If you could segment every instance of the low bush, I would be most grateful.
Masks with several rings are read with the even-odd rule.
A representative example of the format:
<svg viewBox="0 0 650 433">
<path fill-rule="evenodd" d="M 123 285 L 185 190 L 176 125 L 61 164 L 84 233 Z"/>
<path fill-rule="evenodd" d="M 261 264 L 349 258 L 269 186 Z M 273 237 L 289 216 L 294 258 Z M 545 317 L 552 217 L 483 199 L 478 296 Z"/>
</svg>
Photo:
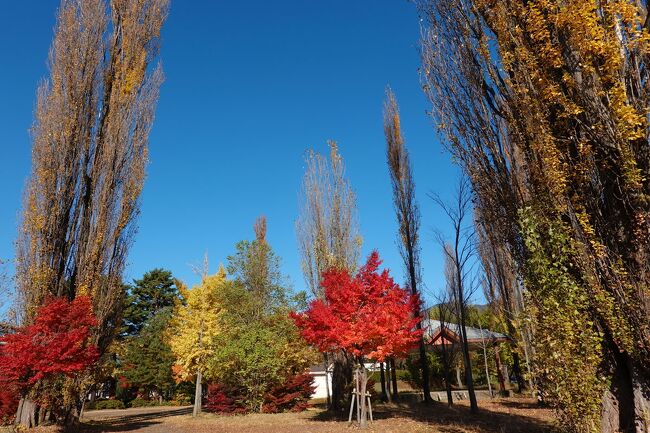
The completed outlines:
<svg viewBox="0 0 650 433">
<path fill-rule="evenodd" d="M 122 401 L 113 399 L 107 399 L 103 400 L 98 400 L 91 402 L 86 403 L 85 408 L 87 410 L 95 410 L 118 409 L 125 409 L 125 405 Z"/>
<path fill-rule="evenodd" d="M 0 425 L 8 425 L 12 423 L 16 413 L 18 407 L 19 399 L 19 394 L 18 390 L 11 386 L 0 391 Z"/>
<path fill-rule="evenodd" d="M 209 411 L 221 414 L 230 414 L 230 415 L 247 413 L 244 394 L 241 388 L 230 387 L 220 384 L 210 384 L 208 387 L 208 394 L 207 396 L 206 407 Z"/>
<path fill-rule="evenodd" d="M 136 398 L 130 402 L 129 406 L 133 408 L 144 407 L 152 407 L 159 406 L 162 404 L 157 400 L 149 400 L 140 398 Z M 161 403 L 164 404 L 166 403 Z"/>
<path fill-rule="evenodd" d="M 308 401 L 315 390 L 314 381 L 314 377 L 308 373 L 290 376 L 284 383 L 271 389 L 264 397 L 264 403 L 261 410 L 266 413 L 276 413 L 289 411 L 296 412 L 303 411 L 309 407 Z"/>
</svg>

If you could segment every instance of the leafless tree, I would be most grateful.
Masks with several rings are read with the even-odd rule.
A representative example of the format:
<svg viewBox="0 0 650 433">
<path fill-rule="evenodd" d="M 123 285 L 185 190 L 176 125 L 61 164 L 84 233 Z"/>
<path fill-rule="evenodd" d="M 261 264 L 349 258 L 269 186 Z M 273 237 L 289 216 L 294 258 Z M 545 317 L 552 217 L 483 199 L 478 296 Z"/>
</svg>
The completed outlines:
<svg viewBox="0 0 650 433">
<path fill-rule="evenodd" d="M 415 188 L 409 156 L 402 136 L 399 110 L 396 99 L 389 87 L 386 91 L 386 99 L 384 103 L 384 129 L 387 147 L 387 158 L 393 193 L 393 202 L 399 228 L 399 239 L 398 243 L 408 278 L 408 285 L 413 295 L 420 295 L 419 286 L 421 281 L 419 256 L 420 252 L 419 239 L 420 217 L 419 207 L 415 195 Z M 429 379 L 429 368 L 426 355 L 426 347 L 422 336 L 419 342 L 419 352 L 424 402 L 432 402 Z M 415 311 L 414 315 L 421 316 L 421 311 Z M 422 329 L 420 321 L 416 328 Z"/>
<path fill-rule="evenodd" d="M 452 242 L 447 244 L 442 234 L 438 233 L 439 241 L 443 247 L 446 262 L 449 270 L 446 274 L 448 287 L 451 287 L 457 309 L 459 332 L 461 339 L 461 346 L 466 380 L 472 413 L 479 412 L 474 388 L 466 329 L 467 315 L 467 305 L 476 286 L 476 277 L 474 271 L 475 249 L 475 233 L 472 218 L 472 193 L 470 183 L 466 177 L 462 176 L 456 190 L 453 203 L 448 205 L 438 195 L 432 194 L 432 198 L 446 214 L 452 226 Z"/>
<path fill-rule="evenodd" d="M 359 258 L 362 241 L 359 231 L 355 195 L 345 173 L 345 167 L 336 143 L 331 140 L 328 144 L 330 149 L 329 158 L 310 150 L 306 158 L 306 167 L 302 187 L 300 212 L 296 226 L 298 241 L 302 257 L 302 270 L 311 292 L 316 298 L 322 298 L 321 276 L 329 268 L 345 269 L 352 274 L 356 270 Z M 344 399 L 345 390 L 352 379 L 352 371 L 351 362 L 344 353 L 331 354 L 334 361 L 334 370 L 332 376 L 332 391 L 331 402 L 328 394 L 328 402 L 332 408 L 339 409 Z M 329 356 L 325 355 L 325 368 L 329 366 Z"/>
<path fill-rule="evenodd" d="M 74 297 L 81 294 L 90 294 L 99 323 L 94 339 L 103 353 L 113 338 L 119 319 L 124 293 L 122 275 L 128 250 L 136 230 L 135 221 L 139 211 L 139 198 L 145 176 L 148 138 L 163 76 L 160 66 L 151 66 L 157 57 L 161 28 L 167 15 L 168 0 L 124 0 L 108 2 L 104 0 L 61 0 L 48 64 L 51 76 L 39 86 L 33 127 L 32 170 L 26 192 L 17 247 L 17 287 L 22 321 L 27 324 L 33 317 L 35 310 L 47 296 Z"/>
<path fill-rule="evenodd" d="M 296 227 L 300 250 L 302 255 L 302 268 L 307 283 L 313 295 L 318 298 L 322 297 L 321 277 L 324 271 L 331 268 L 346 269 L 351 273 L 355 271 L 358 264 L 362 240 L 359 231 L 355 195 L 345 173 L 345 166 L 335 141 L 329 141 L 329 158 L 312 150 L 307 151 L 306 166 L 302 187 L 300 212 Z"/>
</svg>

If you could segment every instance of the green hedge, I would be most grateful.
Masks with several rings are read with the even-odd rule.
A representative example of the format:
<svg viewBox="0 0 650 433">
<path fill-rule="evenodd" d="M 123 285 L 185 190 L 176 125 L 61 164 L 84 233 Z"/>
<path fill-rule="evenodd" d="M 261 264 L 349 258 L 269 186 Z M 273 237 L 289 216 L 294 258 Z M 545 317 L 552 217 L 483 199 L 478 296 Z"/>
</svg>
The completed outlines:
<svg viewBox="0 0 650 433">
<path fill-rule="evenodd" d="M 117 409 L 125 409 L 125 405 L 122 401 L 113 399 L 108 399 L 104 400 L 97 400 L 93 402 L 86 403 L 85 408 L 87 410 L 94 410 Z"/>
</svg>

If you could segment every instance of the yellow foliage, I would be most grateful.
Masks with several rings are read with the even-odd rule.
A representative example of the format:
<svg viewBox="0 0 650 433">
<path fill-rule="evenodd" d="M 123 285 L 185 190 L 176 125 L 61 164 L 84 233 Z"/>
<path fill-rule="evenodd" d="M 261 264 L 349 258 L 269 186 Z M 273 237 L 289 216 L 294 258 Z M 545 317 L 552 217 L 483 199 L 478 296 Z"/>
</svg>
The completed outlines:
<svg viewBox="0 0 650 433">
<path fill-rule="evenodd" d="M 214 341 L 220 332 L 219 320 L 220 316 L 220 309 L 218 292 L 226 281 L 225 270 L 221 269 L 215 275 L 204 277 L 200 284 L 184 292 L 185 303 L 176 306 L 169 333 L 170 346 L 177 359 L 174 370 L 178 379 L 185 380 L 195 375 L 199 370 L 203 371 L 207 360 L 214 350 Z"/>
</svg>

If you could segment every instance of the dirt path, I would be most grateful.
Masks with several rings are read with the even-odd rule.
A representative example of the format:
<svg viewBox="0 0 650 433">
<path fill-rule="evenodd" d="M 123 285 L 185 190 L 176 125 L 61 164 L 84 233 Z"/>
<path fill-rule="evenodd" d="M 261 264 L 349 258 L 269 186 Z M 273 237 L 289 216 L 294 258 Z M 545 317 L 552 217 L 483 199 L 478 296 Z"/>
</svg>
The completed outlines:
<svg viewBox="0 0 650 433">
<path fill-rule="evenodd" d="M 178 424 L 175 422 L 171 423 L 171 418 L 182 419 L 186 419 L 192 413 L 192 406 L 181 407 L 173 406 L 163 406 L 159 407 L 153 407 L 133 408 L 118 410 L 87 411 L 84 415 L 82 421 L 84 425 L 83 432 L 127 432 L 150 433 L 175 433 L 177 429 L 172 429 L 171 424 Z"/>
</svg>

